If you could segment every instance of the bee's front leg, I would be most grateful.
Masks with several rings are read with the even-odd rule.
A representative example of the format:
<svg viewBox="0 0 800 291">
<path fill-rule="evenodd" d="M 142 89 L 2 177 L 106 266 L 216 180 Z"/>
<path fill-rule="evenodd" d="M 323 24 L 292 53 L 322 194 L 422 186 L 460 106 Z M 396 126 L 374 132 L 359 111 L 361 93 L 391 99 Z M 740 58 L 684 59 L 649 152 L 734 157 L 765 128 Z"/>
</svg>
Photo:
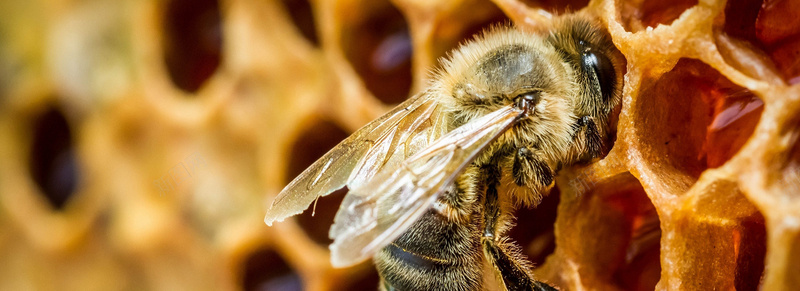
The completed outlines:
<svg viewBox="0 0 800 291">
<path fill-rule="evenodd" d="M 517 151 L 513 158 L 512 173 L 511 172 L 515 185 L 527 187 L 534 189 L 541 189 L 546 187 L 552 183 L 554 178 L 553 171 L 543 159 L 543 155 L 540 150 L 532 150 L 526 147 L 520 147 Z"/>
<path fill-rule="evenodd" d="M 587 115 L 579 118 L 573 127 L 575 130 L 574 139 L 578 140 L 582 140 L 585 151 L 585 157 L 590 160 L 602 156 L 602 140 L 595 121 L 593 117 Z"/>
</svg>

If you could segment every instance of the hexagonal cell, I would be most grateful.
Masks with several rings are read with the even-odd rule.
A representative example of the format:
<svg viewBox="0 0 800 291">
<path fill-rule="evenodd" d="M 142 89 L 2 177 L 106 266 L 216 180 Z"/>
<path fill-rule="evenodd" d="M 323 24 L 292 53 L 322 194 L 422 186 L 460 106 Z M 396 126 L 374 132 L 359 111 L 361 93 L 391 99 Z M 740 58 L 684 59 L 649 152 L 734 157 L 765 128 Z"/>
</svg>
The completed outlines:
<svg viewBox="0 0 800 291">
<path fill-rule="evenodd" d="M 664 240 L 665 251 L 662 255 L 665 261 L 681 260 L 682 264 L 670 266 L 669 275 L 681 281 L 681 286 L 690 289 L 715 289 L 758 290 L 764 270 L 764 261 L 766 253 L 766 230 L 764 218 L 756 208 L 738 189 L 734 182 L 719 180 L 705 185 L 686 195 L 684 200 L 669 214 L 670 218 L 665 224 L 664 232 L 669 233 Z"/>
<path fill-rule="evenodd" d="M 202 0 L 198 1 L 186 0 L 173 0 L 166 4 L 164 19 L 163 51 L 164 59 L 169 76 L 176 87 L 187 92 L 196 92 L 205 82 L 214 73 L 221 62 L 221 52 L 223 37 L 219 4 L 217 0 Z"/>
<path fill-rule="evenodd" d="M 311 4 L 308 0 L 281 0 L 286 9 L 289 16 L 299 31 L 309 42 L 315 46 L 319 46 L 319 42 L 316 29 L 313 10 Z"/>
<path fill-rule="evenodd" d="M 515 212 L 516 220 L 516 225 L 510 230 L 509 235 L 513 240 L 520 245 L 530 261 L 536 266 L 541 265 L 545 260 L 555 249 L 555 238 L 553 225 L 556 221 L 558 204 L 560 200 L 560 192 L 557 187 L 554 187 L 549 194 L 542 199 L 541 203 L 534 208 L 520 208 Z"/>
<path fill-rule="evenodd" d="M 724 11 L 725 19 L 723 26 L 715 31 L 716 43 L 720 53 L 727 63 L 743 73 L 751 77 L 776 83 L 782 79 L 777 68 L 769 55 L 765 50 L 765 46 L 759 41 L 756 35 L 755 23 L 762 4 L 762 0 L 732 0 L 727 2 Z"/>
<path fill-rule="evenodd" d="M 762 5 L 755 23 L 756 36 L 766 47 L 778 68 L 788 83 L 793 84 L 800 83 L 800 18 L 797 17 L 797 11 L 800 11 L 800 2 L 796 1 L 765 1 Z"/>
<path fill-rule="evenodd" d="M 324 197 L 320 198 L 301 214 L 296 217 L 298 223 L 308 236 L 310 238 L 318 244 L 326 246 L 333 242 L 328 236 L 329 230 L 334 221 L 335 216 L 347 192 L 347 188 L 336 191 Z"/>
<path fill-rule="evenodd" d="M 541 8 L 555 14 L 564 14 L 573 11 L 577 11 L 587 6 L 590 0 L 571 0 L 567 1 L 549 0 L 523 0 L 519 1 L 531 7 L 536 7 Z"/>
<path fill-rule="evenodd" d="M 725 23 L 723 29 L 724 33 L 737 39 L 748 42 L 760 54 L 764 54 L 773 60 L 770 67 L 774 64 L 786 82 L 793 84 L 800 82 L 800 18 L 796 17 L 796 11 L 800 10 L 800 2 L 792 1 L 732 0 L 727 2 L 725 10 Z"/>
<path fill-rule="evenodd" d="M 624 219 L 619 221 L 627 230 L 620 234 L 627 240 L 627 245 L 624 251 L 624 259 L 613 275 L 615 282 L 625 290 L 653 290 L 661 275 L 660 254 L 660 240 L 661 236 L 660 221 L 655 208 L 639 183 L 628 174 L 624 174 L 615 182 L 624 185 L 619 188 L 601 188 L 597 194 L 603 196 L 604 202 L 612 212 L 622 214 Z"/>
<path fill-rule="evenodd" d="M 433 57 L 438 58 L 445 57 L 448 52 L 455 49 L 460 45 L 470 40 L 474 39 L 476 35 L 493 26 L 500 25 L 510 25 L 512 22 L 497 6 L 490 1 L 473 1 L 474 3 L 465 4 L 460 6 L 454 11 L 450 13 L 446 19 L 439 22 L 435 31 L 435 35 L 432 40 L 434 48 Z"/>
<path fill-rule="evenodd" d="M 280 291 L 303 290 L 303 283 L 300 276 L 285 262 L 277 252 L 266 248 L 255 251 L 247 258 L 244 264 L 243 269 L 242 285 L 243 290 L 274 291 Z"/>
<path fill-rule="evenodd" d="M 72 133 L 66 118 L 57 108 L 49 107 L 35 119 L 32 126 L 33 136 L 30 153 L 29 164 L 30 173 L 33 180 L 50 203 L 56 209 L 62 209 L 74 193 L 80 178 L 79 169 L 72 138 Z"/>
<path fill-rule="evenodd" d="M 594 187 L 585 192 L 569 188 L 564 190 L 558 210 L 559 214 L 555 224 L 556 232 L 556 259 L 549 268 L 555 268 L 556 276 L 570 276 L 563 273 L 572 271 L 561 260 L 567 260 L 581 266 L 580 275 L 582 284 L 589 286 L 613 286 L 626 290 L 653 290 L 661 275 L 659 256 L 661 232 L 660 221 L 655 208 L 639 183 L 630 173 L 624 173 L 607 180 L 592 183 Z"/>
<path fill-rule="evenodd" d="M 656 27 L 661 24 L 665 25 L 669 25 L 681 15 L 686 10 L 698 4 L 698 0 L 662 1 L 627 0 L 618 4 L 620 11 L 623 25 L 627 31 L 632 32 L 640 31 L 649 27 Z"/>
<path fill-rule="evenodd" d="M 724 12 L 725 14 L 725 22 L 723 27 L 723 31 L 730 36 L 744 40 L 751 41 L 756 41 L 757 39 L 755 33 L 755 23 L 763 1 L 761 0 L 731 0 L 727 2 Z"/>
<path fill-rule="evenodd" d="M 287 171 L 286 180 L 287 184 L 315 161 L 348 136 L 348 133 L 333 123 L 326 121 L 318 121 L 313 124 L 297 138 L 292 149 Z M 319 244 L 326 245 L 332 242 L 328 237 L 328 232 L 339 206 L 347 191 L 345 188 L 321 198 L 302 214 L 296 217 L 299 224 L 310 238 Z"/>
<path fill-rule="evenodd" d="M 350 134 L 337 125 L 329 121 L 324 120 L 320 120 L 313 123 L 302 133 L 296 138 L 291 149 L 288 166 L 285 177 L 287 184 L 304 170 L 347 137 Z"/>
<path fill-rule="evenodd" d="M 760 118 L 763 107 L 763 102 L 749 91 L 733 83 L 709 66 L 699 61 L 691 59 L 681 59 L 673 69 L 651 84 L 645 84 L 634 110 L 635 114 L 636 133 L 642 146 L 640 148 L 642 156 L 654 164 L 658 164 L 663 174 L 679 174 L 674 171 L 696 178 L 706 169 L 720 166 L 733 156 L 749 138 Z"/>
<path fill-rule="evenodd" d="M 412 46 L 407 23 L 401 12 L 387 1 L 362 1 L 358 3 L 358 7 L 352 9 L 343 27 L 341 43 L 346 57 L 365 84 L 367 88 L 375 97 L 388 104 L 399 103 L 408 97 L 412 82 L 411 69 Z"/>
</svg>

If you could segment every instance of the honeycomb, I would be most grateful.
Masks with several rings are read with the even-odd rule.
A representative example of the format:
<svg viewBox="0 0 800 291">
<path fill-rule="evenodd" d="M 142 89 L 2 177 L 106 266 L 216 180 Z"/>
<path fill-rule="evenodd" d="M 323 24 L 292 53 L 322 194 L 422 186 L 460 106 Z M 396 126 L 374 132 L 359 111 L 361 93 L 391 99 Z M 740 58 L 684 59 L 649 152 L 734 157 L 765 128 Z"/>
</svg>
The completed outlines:
<svg viewBox="0 0 800 291">
<path fill-rule="evenodd" d="M 714 0 L 645 1 L 641 0 L 544 1 L 524 0 L 295 0 L 273 1 L 233 0 L 12 0 L 0 2 L 0 260 L 0 290 L 368 290 L 377 287 L 378 277 L 369 262 L 347 269 L 333 269 L 328 261 L 327 232 L 344 190 L 321 199 L 315 209 L 269 228 L 261 221 L 270 202 L 288 181 L 351 132 L 422 88 L 438 58 L 490 24 L 512 23 L 525 30 L 539 31 L 556 15 L 578 12 L 596 15 L 606 25 L 627 61 L 623 97 L 613 144 L 603 160 L 562 170 L 550 195 L 535 209 L 518 211 L 518 225 L 511 234 L 535 264 L 536 277 L 564 290 L 800 290 L 800 81 L 800 1 Z"/>
</svg>

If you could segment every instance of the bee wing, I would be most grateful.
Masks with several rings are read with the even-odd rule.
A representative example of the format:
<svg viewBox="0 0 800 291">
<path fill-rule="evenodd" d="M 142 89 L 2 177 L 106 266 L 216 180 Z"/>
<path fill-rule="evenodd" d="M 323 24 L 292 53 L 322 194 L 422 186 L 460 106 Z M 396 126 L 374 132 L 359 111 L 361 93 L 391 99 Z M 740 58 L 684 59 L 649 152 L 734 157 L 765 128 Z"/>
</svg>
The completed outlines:
<svg viewBox="0 0 800 291">
<path fill-rule="evenodd" d="M 367 182 L 350 190 L 341 205 L 329 234 L 335 240 L 330 247 L 332 264 L 338 267 L 348 266 L 362 261 L 372 256 L 375 252 L 395 239 L 423 214 L 424 214 L 446 188 L 453 184 L 456 178 L 488 144 L 504 132 L 522 116 L 522 111 L 509 105 L 499 110 L 472 121 L 448 133 L 427 147 L 404 161 L 397 168 L 386 168 Z"/>
<path fill-rule="evenodd" d="M 315 162 L 285 187 L 274 200 L 264 219 L 265 223 L 270 225 L 275 221 L 281 221 L 287 217 L 301 213 L 315 200 L 347 185 L 352 188 L 368 180 L 383 167 L 393 168 L 412 154 L 443 134 L 446 128 L 443 124 L 443 116 L 438 104 L 430 92 L 424 92 L 401 104 L 390 112 L 362 127 Z"/>
</svg>

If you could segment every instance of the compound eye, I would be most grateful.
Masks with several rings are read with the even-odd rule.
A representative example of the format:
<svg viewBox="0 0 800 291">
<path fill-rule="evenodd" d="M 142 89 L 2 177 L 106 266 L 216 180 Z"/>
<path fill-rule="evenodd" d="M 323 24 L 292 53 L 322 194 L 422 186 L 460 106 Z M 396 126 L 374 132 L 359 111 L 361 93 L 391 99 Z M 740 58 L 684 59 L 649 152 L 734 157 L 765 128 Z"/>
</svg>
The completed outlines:
<svg viewBox="0 0 800 291">
<path fill-rule="evenodd" d="M 613 91 L 616 85 L 616 74 L 613 65 L 608 57 L 601 53 L 597 53 L 590 48 L 586 48 L 582 55 L 582 60 L 585 71 L 595 75 L 600 87 L 602 96 L 604 101 L 609 101 L 613 94 Z"/>
</svg>

